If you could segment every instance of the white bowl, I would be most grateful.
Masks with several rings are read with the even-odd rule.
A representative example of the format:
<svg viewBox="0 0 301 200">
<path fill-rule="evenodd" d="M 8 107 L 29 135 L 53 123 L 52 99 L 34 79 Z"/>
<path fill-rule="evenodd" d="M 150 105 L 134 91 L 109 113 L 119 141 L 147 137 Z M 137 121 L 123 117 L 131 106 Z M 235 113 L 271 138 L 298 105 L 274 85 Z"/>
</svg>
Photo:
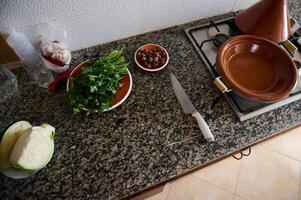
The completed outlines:
<svg viewBox="0 0 301 200">
<path fill-rule="evenodd" d="M 21 179 L 26 178 L 36 173 L 37 172 L 24 172 L 16 170 L 17 169 L 9 168 L 11 169 L 4 170 L 0 170 L 5 176 L 15 179 Z"/>
<path fill-rule="evenodd" d="M 41 53 L 40 52 L 40 56 L 45 66 L 52 71 L 59 73 L 65 72 L 65 71 L 69 69 L 69 67 L 71 60 L 71 56 L 72 58 L 70 51 L 68 51 L 67 56 L 68 54 L 68 59 L 64 66 L 58 66 L 50 62 L 43 57 Z"/>
<path fill-rule="evenodd" d="M 136 64 L 142 69 L 146 71 L 153 72 L 159 71 L 166 67 L 168 63 L 170 58 L 168 53 L 166 49 L 159 45 L 155 44 L 146 44 L 141 46 L 136 50 L 136 51 L 134 55 L 134 59 Z M 146 68 L 141 65 L 138 61 L 137 58 L 137 54 L 139 50 L 144 49 L 150 49 L 154 48 L 154 47 L 162 49 L 166 54 L 166 61 L 164 65 L 158 68 L 152 69 Z"/>
</svg>

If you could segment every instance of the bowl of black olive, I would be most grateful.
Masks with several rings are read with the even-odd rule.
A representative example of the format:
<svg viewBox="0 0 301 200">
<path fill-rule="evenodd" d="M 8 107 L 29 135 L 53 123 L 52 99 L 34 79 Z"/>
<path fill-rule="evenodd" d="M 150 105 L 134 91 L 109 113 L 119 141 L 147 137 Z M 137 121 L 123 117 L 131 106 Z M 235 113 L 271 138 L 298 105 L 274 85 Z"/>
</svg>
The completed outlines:
<svg viewBox="0 0 301 200">
<path fill-rule="evenodd" d="M 161 46 L 156 44 L 145 44 L 138 48 L 135 53 L 134 56 L 135 61 L 138 66 L 142 69 L 148 71 L 153 72 L 161 70 L 165 67 L 167 66 L 169 60 L 169 56 L 167 51 Z"/>
</svg>

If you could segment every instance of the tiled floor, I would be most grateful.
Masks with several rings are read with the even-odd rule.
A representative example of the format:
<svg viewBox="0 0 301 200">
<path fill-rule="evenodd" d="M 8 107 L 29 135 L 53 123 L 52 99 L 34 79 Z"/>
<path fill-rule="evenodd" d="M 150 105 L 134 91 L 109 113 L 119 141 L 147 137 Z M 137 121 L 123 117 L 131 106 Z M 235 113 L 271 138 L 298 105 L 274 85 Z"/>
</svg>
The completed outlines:
<svg viewBox="0 0 301 200">
<path fill-rule="evenodd" d="M 270 140 L 253 147 L 251 155 L 240 160 L 236 160 L 231 157 L 209 166 L 184 177 L 168 183 L 163 186 L 133 198 L 133 200 L 301 200 L 301 146 L 301 127 L 298 127 Z"/>
</svg>

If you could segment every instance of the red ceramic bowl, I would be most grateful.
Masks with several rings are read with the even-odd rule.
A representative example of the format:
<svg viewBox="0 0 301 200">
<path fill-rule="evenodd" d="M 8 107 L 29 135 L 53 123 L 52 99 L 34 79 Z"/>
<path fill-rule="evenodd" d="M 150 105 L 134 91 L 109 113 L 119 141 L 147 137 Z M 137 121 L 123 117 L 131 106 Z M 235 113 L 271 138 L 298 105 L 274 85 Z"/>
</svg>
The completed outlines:
<svg viewBox="0 0 301 200">
<path fill-rule="evenodd" d="M 120 105 L 126 100 L 130 93 L 132 89 L 132 77 L 130 72 L 128 69 L 128 74 L 123 77 L 119 82 L 123 84 L 121 88 L 116 92 L 116 95 L 114 99 L 112 100 L 111 105 L 106 111 L 112 110 Z M 70 77 L 72 77 L 75 79 L 68 79 L 67 84 L 67 92 L 69 91 L 72 86 L 73 81 L 77 79 L 76 78 L 77 75 L 80 71 L 83 68 L 87 65 L 88 61 L 85 61 L 74 68 L 72 72 L 70 73 Z"/>
<path fill-rule="evenodd" d="M 290 57 L 284 50 L 274 43 L 266 39 L 260 37 L 248 35 L 239 35 L 231 38 L 224 43 L 219 49 L 217 57 L 217 63 L 218 69 L 223 78 L 230 86 L 233 89 L 237 92 L 248 98 L 259 101 L 271 101 L 271 102 L 279 100 L 288 96 L 294 88 L 297 82 L 297 70 L 293 61 Z"/>
<path fill-rule="evenodd" d="M 137 49 L 134 55 L 134 58 L 137 65 L 142 69 L 146 71 L 152 72 L 159 71 L 166 67 L 169 61 L 169 57 L 170 59 L 168 52 L 162 46 L 155 44 L 145 44 Z M 156 49 L 160 49 L 164 51 L 166 55 L 165 60 L 166 58 L 166 62 L 163 65 L 158 67 L 159 68 L 148 68 L 144 67 L 142 62 L 138 59 L 137 54 L 139 50 L 154 50 Z"/>
</svg>

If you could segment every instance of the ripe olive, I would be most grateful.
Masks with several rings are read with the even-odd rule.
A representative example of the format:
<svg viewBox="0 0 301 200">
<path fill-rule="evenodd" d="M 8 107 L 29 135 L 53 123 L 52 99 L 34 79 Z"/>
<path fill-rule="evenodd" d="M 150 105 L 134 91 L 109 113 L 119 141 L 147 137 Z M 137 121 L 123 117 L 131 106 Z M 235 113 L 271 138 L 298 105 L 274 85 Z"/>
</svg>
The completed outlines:
<svg viewBox="0 0 301 200">
<path fill-rule="evenodd" d="M 149 69 L 153 69 L 161 67 L 166 63 L 166 54 L 164 50 L 159 48 L 155 48 L 157 49 L 145 50 L 139 50 L 137 53 L 137 57 L 141 65 Z"/>
</svg>

